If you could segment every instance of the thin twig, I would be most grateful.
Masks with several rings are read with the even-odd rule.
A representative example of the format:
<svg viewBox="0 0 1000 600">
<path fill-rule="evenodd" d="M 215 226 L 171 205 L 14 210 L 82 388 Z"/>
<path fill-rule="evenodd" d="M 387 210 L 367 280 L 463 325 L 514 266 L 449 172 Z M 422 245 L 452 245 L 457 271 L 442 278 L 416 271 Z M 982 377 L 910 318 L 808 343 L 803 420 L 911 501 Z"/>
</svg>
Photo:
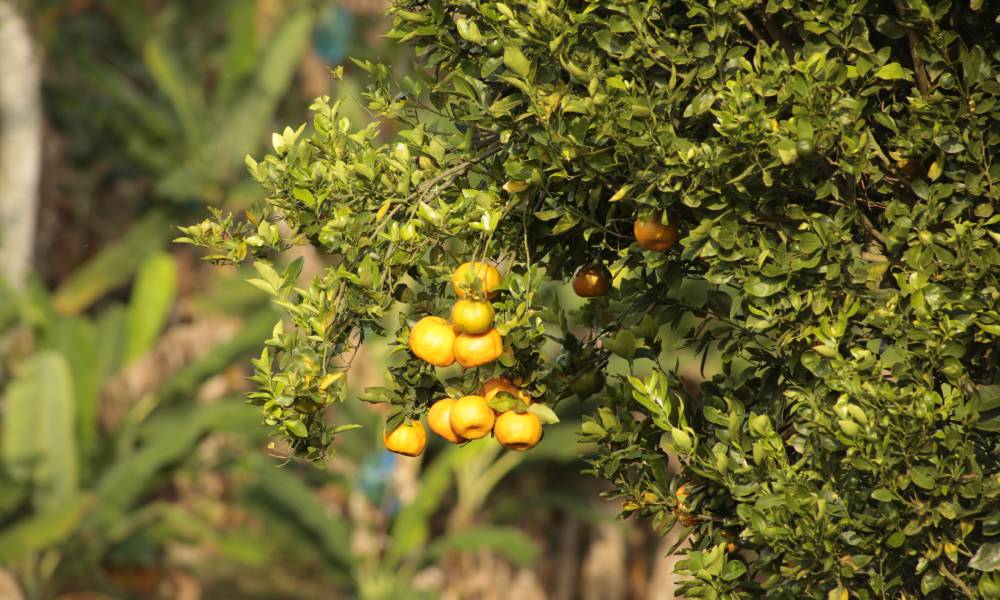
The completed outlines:
<svg viewBox="0 0 1000 600">
<path fill-rule="evenodd" d="M 915 32 L 909 27 L 904 24 L 905 29 L 917 82 L 918 88 L 923 98 L 928 96 L 930 88 L 929 80 L 924 63 L 918 53 L 917 46 L 918 40 Z M 901 0 L 894 0 L 894 4 L 897 12 L 901 18 L 905 18 L 905 8 Z"/>
<path fill-rule="evenodd" d="M 858 214 L 860 218 L 862 227 L 874 238 L 880 242 L 884 246 L 886 242 L 885 238 L 875 227 L 871 221 L 863 211 L 859 207 Z"/>
<path fill-rule="evenodd" d="M 758 31 L 753 23 L 747 16 L 740 12 L 736 12 L 737 16 L 741 19 L 746 27 L 755 38 L 761 43 L 765 45 L 769 45 L 767 39 Z"/>
</svg>

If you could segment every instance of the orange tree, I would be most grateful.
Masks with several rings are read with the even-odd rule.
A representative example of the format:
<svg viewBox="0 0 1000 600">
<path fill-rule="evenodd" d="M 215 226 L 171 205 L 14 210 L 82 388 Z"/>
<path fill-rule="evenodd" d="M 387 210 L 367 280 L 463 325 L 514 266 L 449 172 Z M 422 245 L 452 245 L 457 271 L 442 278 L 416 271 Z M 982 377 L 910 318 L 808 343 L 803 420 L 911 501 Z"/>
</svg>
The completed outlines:
<svg viewBox="0 0 1000 600">
<path fill-rule="evenodd" d="M 238 262 L 251 258 L 260 276 L 253 283 L 273 294 L 294 327 L 278 327 L 256 365 L 254 401 L 300 455 L 319 460 L 342 425 L 327 424 L 318 408 L 344 399 L 343 370 L 354 349 L 373 333 L 388 335 L 399 349 L 383 387 L 367 391 L 366 399 L 395 406 L 389 426 L 418 417 L 437 399 L 472 394 L 489 377 L 517 377 L 536 403 L 550 405 L 578 390 L 599 388 L 609 356 L 658 361 L 649 378 L 609 377 L 581 434 L 601 447 L 591 471 L 613 482 L 628 511 L 691 528 L 692 545 L 681 565 L 686 596 L 709 598 L 827 598 L 1000 597 L 1000 211 L 1000 7 L 981 0 L 461 0 L 395 0 L 391 37 L 416 47 L 419 72 L 397 82 L 384 66 L 361 62 L 372 83 L 364 99 L 372 112 L 403 125 L 393 140 L 383 141 L 377 125 L 357 128 L 324 97 L 315 102 L 313 126 L 274 135 L 274 155 L 247 164 L 268 198 L 243 219 L 222 215 L 185 229 L 186 239 L 215 249 L 214 259 Z M 455 299 L 448 283 L 454 267 L 468 260 L 492 261 L 502 272 L 501 293 L 492 300 L 505 350 L 496 363 L 444 375 L 406 351 L 409 323 L 427 315 L 446 316 Z M 568 281 L 579 265 L 606 264 L 614 277 L 611 291 L 570 312 L 545 295 L 545 283 Z M 692 395 L 682 387 L 660 333 L 670 325 L 680 345 L 717 356 L 722 368 Z M 311 244 L 329 255 L 329 265 L 310 282 L 297 287 L 297 265 L 275 269 L 274 255 L 294 244 Z M 398 331 L 383 331 L 383 316 L 397 304 L 410 311 Z M 694 299 L 678 291 L 689 280 L 702 281 L 703 295 Z M 558 340 L 565 350 L 559 358 L 541 353 L 543 340 Z M 680 457 L 681 474 L 668 477 L 667 453 Z"/>
</svg>

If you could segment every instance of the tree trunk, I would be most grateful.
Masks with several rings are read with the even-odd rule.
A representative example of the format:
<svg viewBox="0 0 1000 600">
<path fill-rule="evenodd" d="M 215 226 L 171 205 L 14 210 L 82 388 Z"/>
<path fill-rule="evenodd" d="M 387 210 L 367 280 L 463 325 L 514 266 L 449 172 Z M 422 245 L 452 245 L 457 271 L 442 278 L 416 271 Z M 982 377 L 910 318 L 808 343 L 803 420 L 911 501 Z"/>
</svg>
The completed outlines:
<svg viewBox="0 0 1000 600">
<path fill-rule="evenodd" d="M 40 86 L 41 57 L 31 38 L 27 22 L 8 0 L 0 0 L 0 273 L 13 287 L 21 287 L 30 268 L 37 214 L 41 156 L 41 138 L 42 114 Z"/>
</svg>

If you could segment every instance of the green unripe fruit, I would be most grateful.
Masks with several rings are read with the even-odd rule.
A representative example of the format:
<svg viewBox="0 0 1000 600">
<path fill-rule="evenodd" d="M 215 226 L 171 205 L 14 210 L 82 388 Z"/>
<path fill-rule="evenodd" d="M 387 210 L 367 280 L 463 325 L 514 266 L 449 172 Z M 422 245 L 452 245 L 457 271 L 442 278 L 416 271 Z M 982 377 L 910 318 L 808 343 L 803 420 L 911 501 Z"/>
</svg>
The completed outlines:
<svg viewBox="0 0 1000 600">
<path fill-rule="evenodd" d="M 804 139 L 796 141 L 796 151 L 799 157 L 804 158 L 810 158 L 815 155 L 815 149 L 812 140 Z"/>
</svg>

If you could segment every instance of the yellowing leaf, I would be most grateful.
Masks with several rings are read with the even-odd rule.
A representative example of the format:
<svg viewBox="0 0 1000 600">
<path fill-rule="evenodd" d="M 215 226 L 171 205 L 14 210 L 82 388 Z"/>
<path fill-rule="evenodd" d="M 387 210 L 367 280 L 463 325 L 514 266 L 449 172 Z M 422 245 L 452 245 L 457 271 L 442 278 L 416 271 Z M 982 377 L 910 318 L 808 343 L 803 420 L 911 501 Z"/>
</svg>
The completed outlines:
<svg viewBox="0 0 1000 600">
<path fill-rule="evenodd" d="M 617 192 L 608 200 L 611 202 L 616 202 L 624 198 L 627 193 L 633 188 L 633 184 L 625 184 L 619 188 Z"/>
<path fill-rule="evenodd" d="M 939 159 L 934 161 L 931 165 L 928 170 L 928 177 L 931 181 L 935 181 L 939 178 L 942 173 L 942 167 L 941 160 Z"/>
<path fill-rule="evenodd" d="M 519 180 L 509 180 L 502 186 L 504 190 L 510 193 L 518 193 L 523 191 L 529 187 L 529 183 L 527 181 Z"/>
</svg>

